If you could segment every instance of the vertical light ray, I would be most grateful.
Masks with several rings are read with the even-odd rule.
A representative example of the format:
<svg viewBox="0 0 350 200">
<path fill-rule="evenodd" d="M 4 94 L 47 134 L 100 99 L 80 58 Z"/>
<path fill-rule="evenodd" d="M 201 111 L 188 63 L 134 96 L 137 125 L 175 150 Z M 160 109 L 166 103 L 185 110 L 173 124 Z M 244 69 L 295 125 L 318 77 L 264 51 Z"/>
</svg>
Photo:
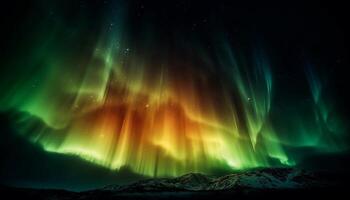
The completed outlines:
<svg viewBox="0 0 350 200">
<path fill-rule="evenodd" d="M 311 102 L 296 99 L 280 98 L 284 102 L 275 102 L 274 97 L 284 95 L 275 91 L 279 83 L 275 76 L 273 67 L 264 51 L 255 47 L 249 52 L 244 52 L 232 45 L 228 39 L 222 36 L 212 36 L 213 49 L 205 48 L 200 39 L 194 38 L 189 39 L 188 44 L 178 43 L 184 36 L 174 34 L 174 38 L 170 37 L 175 47 L 164 45 L 155 45 L 156 41 L 160 40 L 154 30 L 145 24 L 147 33 L 139 33 L 147 36 L 145 41 L 134 41 L 127 21 L 126 8 L 118 3 L 118 9 L 106 14 L 106 20 L 88 48 L 82 45 L 87 52 L 81 52 L 75 36 L 62 44 L 62 38 L 67 38 L 64 25 L 58 25 L 43 41 L 43 45 L 33 44 L 32 58 L 16 64 L 21 67 L 26 66 L 25 75 L 19 76 L 15 84 L 3 89 L 5 94 L 0 98 L 0 110 L 16 112 L 13 118 L 15 128 L 19 133 L 32 142 L 42 146 L 44 150 L 65 154 L 74 154 L 88 161 L 108 168 L 117 170 L 126 167 L 137 173 L 150 176 L 175 176 L 190 172 L 202 172 L 209 173 L 216 170 L 232 170 L 275 165 L 293 165 L 297 159 L 288 149 L 303 147 L 311 147 L 317 150 L 338 151 L 344 133 L 330 99 L 327 95 L 325 85 L 311 68 L 306 73 L 310 91 L 306 98 L 311 97 Z M 278 103 L 289 109 L 276 109 Z M 0 80 L 5 83 L 12 82 Z"/>
</svg>

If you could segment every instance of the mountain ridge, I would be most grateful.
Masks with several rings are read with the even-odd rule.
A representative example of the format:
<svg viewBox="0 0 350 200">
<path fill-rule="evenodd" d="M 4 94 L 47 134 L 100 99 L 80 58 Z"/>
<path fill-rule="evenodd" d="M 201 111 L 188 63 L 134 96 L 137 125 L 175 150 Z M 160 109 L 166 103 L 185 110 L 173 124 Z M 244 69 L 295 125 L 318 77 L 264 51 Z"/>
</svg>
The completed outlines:
<svg viewBox="0 0 350 200">
<path fill-rule="evenodd" d="M 263 189 L 293 189 L 315 187 L 322 187 L 331 186 L 333 183 L 323 178 L 317 173 L 300 169 L 288 168 L 264 168 L 255 170 L 239 172 L 222 176 L 213 176 L 196 173 L 190 173 L 174 178 L 161 178 L 147 179 L 124 185 L 108 185 L 100 189 L 104 191 L 119 192 L 149 192 L 166 191 L 170 192 L 177 191 L 213 191 L 234 190 L 238 188 Z"/>
<path fill-rule="evenodd" d="M 262 168 L 243 171 L 221 176 L 206 175 L 198 173 L 191 173 L 173 178 L 151 178 L 124 185 L 108 185 L 104 187 L 80 192 L 76 192 L 64 190 L 46 189 L 17 188 L 0 185 L 0 193 L 4 194 L 12 199 L 45 199 L 79 199 L 83 200 L 98 199 L 194 199 L 206 199 L 210 198 L 217 199 L 229 199 L 236 198 L 240 199 L 273 198 L 279 199 L 283 198 L 290 199 L 320 196 L 321 197 L 334 197 L 334 193 L 338 195 L 347 191 L 346 186 L 346 182 L 348 175 L 338 171 L 310 171 L 302 169 L 290 168 Z"/>
</svg>

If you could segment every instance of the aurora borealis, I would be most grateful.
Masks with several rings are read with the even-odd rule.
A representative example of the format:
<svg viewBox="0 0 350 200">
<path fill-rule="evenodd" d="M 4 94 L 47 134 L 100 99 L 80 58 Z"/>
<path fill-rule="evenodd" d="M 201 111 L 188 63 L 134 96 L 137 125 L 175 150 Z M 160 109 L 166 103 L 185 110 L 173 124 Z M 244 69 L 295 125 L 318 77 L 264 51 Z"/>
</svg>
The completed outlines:
<svg viewBox="0 0 350 200">
<path fill-rule="evenodd" d="M 297 165 L 304 155 L 294 153 L 299 149 L 308 148 L 321 153 L 345 151 L 348 147 L 345 122 L 338 112 L 337 100 L 329 84 L 332 80 L 318 63 L 306 58 L 291 70 L 297 72 L 297 80 L 292 80 L 280 75 L 284 68 L 263 39 L 246 36 L 251 43 L 242 45 L 228 34 L 229 28 L 216 22 L 212 16 L 198 20 L 207 28 L 198 28 L 199 22 L 188 25 L 163 25 L 159 16 L 153 16 L 153 11 L 144 12 L 140 18 L 135 19 L 139 14 L 133 12 L 133 4 L 126 1 L 113 1 L 96 8 L 96 12 L 91 12 L 92 6 L 80 5 L 80 11 L 70 15 L 65 14 L 60 3 L 44 3 L 46 17 L 32 27 L 24 41 L 19 40 L 16 58 L 5 63 L 10 70 L 8 74 L 2 74 L 1 85 L 0 112 L 11 112 L 12 124 L 18 134 L 29 142 L 39 146 L 45 151 L 77 156 L 84 160 L 111 170 L 118 170 L 125 167 L 138 174 L 154 177 L 176 176 L 191 172 L 212 173 L 216 170 L 237 170 L 261 167 Z M 142 4 L 138 9 L 144 9 Z"/>
</svg>

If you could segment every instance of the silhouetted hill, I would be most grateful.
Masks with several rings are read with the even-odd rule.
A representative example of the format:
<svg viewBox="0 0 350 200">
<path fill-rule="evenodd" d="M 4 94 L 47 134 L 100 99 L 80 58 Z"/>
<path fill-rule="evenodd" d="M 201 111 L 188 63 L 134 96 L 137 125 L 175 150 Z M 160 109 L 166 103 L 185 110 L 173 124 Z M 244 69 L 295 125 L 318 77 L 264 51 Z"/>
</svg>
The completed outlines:
<svg viewBox="0 0 350 200">
<path fill-rule="evenodd" d="M 203 199 L 211 198 L 218 199 L 228 199 L 237 198 L 241 199 L 260 198 L 278 198 L 289 199 L 303 197 L 330 197 L 334 195 L 340 195 L 345 192 L 346 185 L 342 181 L 345 175 L 334 172 L 315 172 L 290 168 L 266 168 L 246 171 L 217 177 L 202 175 L 204 174 L 192 173 L 174 178 L 157 178 L 138 181 L 134 183 L 125 185 L 111 185 L 98 189 L 82 192 L 71 192 L 63 190 L 23 189 L 21 188 L 1 187 L 1 193 L 11 198 L 32 199 L 111 199 L 190 199 L 190 198 Z"/>
</svg>

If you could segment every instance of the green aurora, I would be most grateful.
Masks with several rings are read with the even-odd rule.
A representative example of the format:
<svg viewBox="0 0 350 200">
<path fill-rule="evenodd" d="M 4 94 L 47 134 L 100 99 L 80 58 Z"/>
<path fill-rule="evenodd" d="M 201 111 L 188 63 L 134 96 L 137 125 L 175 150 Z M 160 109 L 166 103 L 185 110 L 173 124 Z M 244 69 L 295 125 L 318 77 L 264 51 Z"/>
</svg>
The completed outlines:
<svg viewBox="0 0 350 200">
<path fill-rule="evenodd" d="M 150 20 L 146 18 L 137 30 L 131 26 L 127 6 L 122 2 L 115 2 L 114 6 L 108 7 L 95 21 L 93 26 L 88 21 L 86 12 L 77 13 L 73 21 L 68 22 L 58 9 L 54 11 L 55 15 L 44 20 L 35 26 L 33 32 L 28 34 L 28 39 L 20 43 L 17 58 L 6 64 L 11 66 L 11 72 L 0 80 L 1 86 L 0 111 L 13 113 L 13 125 L 19 134 L 33 143 L 41 146 L 45 151 L 76 155 L 85 160 L 110 169 L 116 170 L 127 167 L 136 173 L 149 176 L 176 176 L 191 172 L 211 173 L 216 169 L 233 170 L 272 166 L 294 166 L 302 156 L 291 153 L 289 149 L 308 148 L 318 152 L 340 152 L 347 148 L 345 139 L 345 127 L 336 109 L 336 103 L 326 85 L 328 79 L 311 64 L 304 64 L 300 80 L 305 87 L 300 94 L 285 94 L 274 88 L 283 87 L 286 92 L 294 86 L 279 83 L 274 70 L 276 67 L 262 45 L 256 45 L 248 51 L 240 51 L 225 34 L 218 34 L 226 31 L 214 24 L 216 32 L 206 34 L 205 38 L 182 34 L 180 30 L 172 33 L 165 45 Z M 31 50 L 23 52 L 21 46 Z M 208 40 L 212 48 L 206 48 Z"/>
</svg>

